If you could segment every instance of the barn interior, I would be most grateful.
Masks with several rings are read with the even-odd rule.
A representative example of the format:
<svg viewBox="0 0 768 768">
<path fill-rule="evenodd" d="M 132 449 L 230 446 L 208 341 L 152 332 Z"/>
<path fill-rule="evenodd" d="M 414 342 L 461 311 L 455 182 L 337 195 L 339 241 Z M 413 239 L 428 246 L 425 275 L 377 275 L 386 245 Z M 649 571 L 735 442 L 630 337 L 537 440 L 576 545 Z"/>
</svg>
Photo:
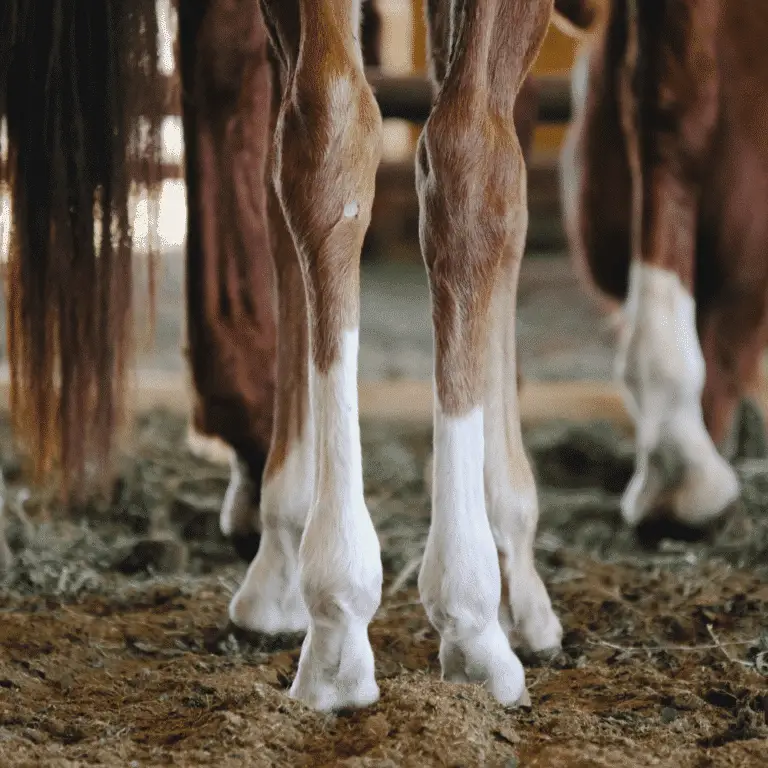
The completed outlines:
<svg viewBox="0 0 768 768">
<path fill-rule="evenodd" d="M 227 625 L 227 605 L 247 569 L 219 530 L 218 516 L 229 475 L 227 447 L 190 429 L 191 393 L 184 348 L 184 241 L 186 214 L 180 117 L 170 113 L 164 123 L 164 175 L 160 195 L 157 313 L 154 333 L 148 333 L 146 259 L 136 265 L 136 375 L 132 397 L 136 425 L 126 437 L 111 493 L 74 506 L 62 506 L 54 487 L 33 483 L 25 459 L 14 442 L 9 419 L 5 327 L 0 338 L 0 457 L 5 487 L 2 499 L 6 544 L 0 555 L 0 765 L 432 766 L 764 766 L 768 734 L 768 465 L 759 413 L 744 409 L 736 467 L 744 489 L 739 503 L 717 532 L 704 540 L 641 539 L 622 522 L 618 502 L 634 468 L 632 425 L 612 376 L 617 318 L 575 274 L 563 230 L 557 163 L 569 113 L 569 77 L 578 43 L 551 26 L 533 71 L 542 91 L 542 106 L 528 169 L 530 224 L 515 319 L 521 372 L 524 439 L 536 473 L 541 513 L 535 558 L 565 629 L 562 652 L 549 659 L 524 658 L 532 707 L 504 709 L 479 687 L 441 683 L 437 637 L 420 606 L 416 582 L 431 514 L 425 468 L 431 448 L 432 344 L 429 292 L 418 243 L 418 205 L 414 188 L 413 150 L 430 101 L 422 0 L 375 0 L 381 26 L 380 61 L 368 71 L 384 114 L 385 146 L 370 230 L 363 250 L 359 383 L 366 499 L 379 535 L 385 574 L 383 602 L 370 628 L 382 696 L 370 709 L 320 716 L 286 696 L 297 667 L 301 637 L 252 638 Z M 175 19 L 172 0 L 157 0 L 164 40 L 162 62 L 171 88 L 178 87 L 174 56 Z M 135 196 L 135 235 L 140 251 L 149 239 L 146 193 Z M 7 253 L 10 222 L 7 195 L 0 224 L 0 247 Z M 766 412 L 767 388 L 756 399 Z"/>
</svg>

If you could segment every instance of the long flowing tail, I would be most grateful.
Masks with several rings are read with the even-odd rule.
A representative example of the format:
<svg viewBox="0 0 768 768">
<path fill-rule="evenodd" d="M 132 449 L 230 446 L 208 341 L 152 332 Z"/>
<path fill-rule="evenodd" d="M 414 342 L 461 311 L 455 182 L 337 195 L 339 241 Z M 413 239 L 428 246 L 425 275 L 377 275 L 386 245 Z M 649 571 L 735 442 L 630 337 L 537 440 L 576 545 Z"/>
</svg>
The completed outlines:
<svg viewBox="0 0 768 768">
<path fill-rule="evenodd" d="M 99 479 L 109 477 L 111 452 L 124 409 L 126 376 L 132 349 L 132 226 L 128 198 L 134 183 L 156 189 L 160 167 L 160 131 L 166 100 L 158 67 L 158 25 L 155 0 L 5 0 L 0 15 L 0 114 L 7 124 L 8 154 L 0 179 L 11 196 L 12 226 L 8 269 L 8 344 L 11 410 L 17 437 L 34 462 L 38 475 L 58 467 L 65 494 L 84 489 L 85 469 L 93 463 Z M 149 205 L 149 234 L 156 232 L 156 206 Z"/>
</svg>

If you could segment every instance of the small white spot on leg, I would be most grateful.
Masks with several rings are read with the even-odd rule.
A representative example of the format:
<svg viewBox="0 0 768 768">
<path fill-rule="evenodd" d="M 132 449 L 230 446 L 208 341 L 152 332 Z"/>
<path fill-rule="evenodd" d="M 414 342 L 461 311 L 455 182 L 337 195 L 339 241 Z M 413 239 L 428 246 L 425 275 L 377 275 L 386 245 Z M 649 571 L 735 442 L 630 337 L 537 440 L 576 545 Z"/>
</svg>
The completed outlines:
<svg viewBox="0 0 768 768">
<path fill-rule="evenodd" d="M 486 514 L 483 473 L 484 450 L 483 411 L 478 407 L 466 416 L 456 418 L 444 415 L 437 404 L 435 409 L 433 504 L 432 519 L 419 578 L 420 595 L 431 622 L 441 635 L 440 656 L 444 679 L 455 682 L 480 682 L 502 703 L 510 705 L 523 701 L 526 693 L 523 668 L 510 646 L 498 620 L 501 590 L 499 565 L 494 542 Z"/>
<path fill-rule="evenodd" d="M 348 76 L 338 76 L 329 81 L 327 96 L 330 114 L 336 117 L 342 117 L 348 114 L 351 107 L 354 103 L 353 95 L 354 91 L 352 79 Z M 338 128 L 346 130 L 347 126 L 343 124 L 343 121 L 338 121 Z"/>
<path fill-rule="evenodd" d="M 302 592 L 310 614 L 310 626 L 302 648 L 297 675 L 290 694 L 318 710 L 329 710 L 352 706 L 365 706 L 377 700 L 379 693 L 374 677 L 374 659 L 367 632 L 368 625 L 380 603 L 382 576 L 379 542 L 364 501 L 358 409 L 357 377 L 358 331 L 343 332 L 340 359 L 327 374 L 313 369 L 309 380 L 316 428 L 316 491 L 300 550 Z"/>
<path fill-rule="evenodd" d="M 344 205 L 344 217 L 349 219 L 357 217 L 359 210 L 359 205 L 357 201 L 353 201 Z"/>
<path fill-rule="evenodd" d="M 677 519 L 690 525 L 703 525 L 723 512 L 738 497 L 739 485 L 734 471 L 718 452 L 705 427 L 701 405 L 705 366 L 696 330 L 695 302 L 674 272 L 641 263 L 635 263 L 631 266 L 629 291 L 625 309 L 627 323 L 622 333 L 617 360 L 617 375 L 624 385 L 626 403 L 636 423 L 637 458 L 635 474 L 622 500 L 622 513 L 629 524 L 637 524 L 663 503 L 670 508 Z M 681 477 L 667 478 L 660 464 L 662 455 L 675 460 L 682 469 Z"/>
</svg>

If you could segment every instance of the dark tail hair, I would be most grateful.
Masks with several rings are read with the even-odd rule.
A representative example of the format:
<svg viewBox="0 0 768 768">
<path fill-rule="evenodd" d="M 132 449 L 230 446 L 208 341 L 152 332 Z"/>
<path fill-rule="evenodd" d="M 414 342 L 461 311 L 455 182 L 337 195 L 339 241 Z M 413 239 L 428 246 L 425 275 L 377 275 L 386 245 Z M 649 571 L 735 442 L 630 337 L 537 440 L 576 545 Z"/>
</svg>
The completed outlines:
<svg viewBox="0 0 768 768">
<path fill-rule="evenodd" d="M 114 437 L 123 415 L 127 371 L 132 353 L 132 233 L 128 202 L 133 181 L 146 187 L 151 196 L 160 178 L 160 130 L 167 99 L 158 70 L 158 26 L 155 0 L 5 0 L 0 16 L 0 114 L 7 122 L 8 158 L 1 175 L 12 198 L 12 228 L 8 270 L 8 344 L 11 410 L 17 437 L 32 458 L 38 477 L 58 465 L 65 494 L 84 489 L 85 467 L 93 460 L 101 478 L 108 477 Z M 156 206 L 149 205 L 150 248 L 156 227 Z"/>
</svg>

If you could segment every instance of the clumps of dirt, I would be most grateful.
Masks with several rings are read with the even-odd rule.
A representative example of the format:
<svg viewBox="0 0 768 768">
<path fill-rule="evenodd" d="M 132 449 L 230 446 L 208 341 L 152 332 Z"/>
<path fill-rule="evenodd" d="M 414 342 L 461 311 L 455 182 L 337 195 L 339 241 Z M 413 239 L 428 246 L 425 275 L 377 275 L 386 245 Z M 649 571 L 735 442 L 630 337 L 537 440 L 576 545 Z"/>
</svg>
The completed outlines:
<svg viewBox="0 0 768 768">
<path fill-rule="evenodd" d="M 565 629 L 563 651 L 547 661 L 526 659 L 531 708 L 508 712 L 477 686 L 454 686 L 440 681 L 437 638 L 420 607 L 415 584 L 429 522 L 429 503 L 422 468 L 430 449 L 430 430 L 405 425 L 363 424 L 366 498 L 379 534 L 385 571 L 384 600 L 370 629 L 382 699 L 366 711 L 322 715 L 309 711 L 286 696 L 298 663 L 300 635 L 266 641 L 231 631 L 226 608 L 246 569 L 218 529 L 218 509 L 228 480 L 226 471 L 187 454 L 184 421 L 158 412 L 141 421 L 132 451 L 110 496 L 65 513 L 45 492 L 28 489 L 10 447 L 7 425 L 0 424 L 0 455 L 7 479 L 6 518 L 14 564 L 0 579 L 0 763 L 10 766 L 104 764 L 108 765 L 323 766 L 676 766 L 764 766 L 768 724 L 768 469 L 761 459 L 740 457 L 736 466 L 745 486 L 740 509 L 712 541 L 664 541 L 654 550 L 643 549 L 619 519 L 618 499 L 632 467 L 632 444 L 608 425 L 545 425 L 525 435 L 539 478 L 541 516 L 536 560 Z"/>
</svg>

